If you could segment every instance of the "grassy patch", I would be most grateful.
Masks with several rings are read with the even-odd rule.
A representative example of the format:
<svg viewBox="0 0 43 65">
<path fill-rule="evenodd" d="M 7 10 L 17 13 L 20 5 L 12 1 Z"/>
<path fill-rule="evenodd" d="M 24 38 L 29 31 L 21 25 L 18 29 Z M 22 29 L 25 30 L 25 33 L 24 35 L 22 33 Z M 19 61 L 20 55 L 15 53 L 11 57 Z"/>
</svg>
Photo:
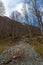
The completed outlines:
<svg viewBox="0 0 43 65">
<path fill-rule="evenodd" d="M 1 53 L 4 49 L 8 48 L 8 46 L 2 46 L 4 45 L 0 46 L 0 55 Z"/>
<path fill-rule="evenodd" d="M 43 44 L 38 44 L 40 45 L 35 45 L 34 47 L 37 52 L 43 57 Z"/>
</svg>

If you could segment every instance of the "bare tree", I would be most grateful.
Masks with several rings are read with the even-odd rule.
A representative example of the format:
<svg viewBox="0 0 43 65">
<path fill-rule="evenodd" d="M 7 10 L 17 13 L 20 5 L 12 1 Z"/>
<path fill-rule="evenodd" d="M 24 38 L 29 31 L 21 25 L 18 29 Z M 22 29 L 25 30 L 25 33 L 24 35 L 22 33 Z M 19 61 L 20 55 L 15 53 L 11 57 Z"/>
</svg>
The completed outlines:
<svg viewBox="0 0 43 65">
<path fill-rule="evenodd" d="M 21 13 L 17 11 L 12 11 L 11 16 L 10 14 L 10 18 L 14 20 L 19 21 L 20 17 L 21 17 Z"/>
<path fill-rule="evenodd" d="M 23 5 L 23 10 L 22 10 L 25 18 L 25 22 L 27 22 L 28 24 L 29 20 L 28 14 L 25 2 Z M 32 37 L 31 30 L 29 26 L 28 28 L 29 30 L 30 40 Z"/>
<path fill-rule="evenodd" d="M 15 19 L 14 15 L 14 11 L 12 12 L 11 13 L 10 18 L 14 20 Z"/>
<path fill-rule="evenodd" d="M 37 1 L 35 0 L 31 0 L 32 5 L 34 9 L 33 13 L 34 13 L 37 18 L 39 25 L 40 30 L 41 30 L 42 35 L 43 37 L 42 25 L 42 16 L 40 11 L 37 6 Z"/>
<path fill-rule="evenodd" d="M 42 6 L 43 8 L 43 0 L 41 0 Z"/>
<path fill-rule="evenodd" d="M 17 35 L 18 35 L 18 28 L 16 27 L 16 28 L 14 27 L 17 24 L 13 22 L 13 23 L 11 23 L 11 30 L 12 30 L 12 42 L 14 42 L 14 38 L 16 37 L 14 35 L 16 35 L 17 38 Z M 19 18 L 21 14 L 18 11 L 12 11 L 11 15 L 10 15 L 10 17 L 13 20 L 19 21 Z M 15 34 L 14 34 L 14 28 L 15 28 L 15 30 L 16 31 Z M 14 24 L 15 24 L 15 25 Z"/>
<path fill-rule="evenodd" d="M 1 16 L 5 15 L 5 11 L 4 4 L 3 5 L 2 1 L 0 1 L 0 16 Z"/>
</svg>

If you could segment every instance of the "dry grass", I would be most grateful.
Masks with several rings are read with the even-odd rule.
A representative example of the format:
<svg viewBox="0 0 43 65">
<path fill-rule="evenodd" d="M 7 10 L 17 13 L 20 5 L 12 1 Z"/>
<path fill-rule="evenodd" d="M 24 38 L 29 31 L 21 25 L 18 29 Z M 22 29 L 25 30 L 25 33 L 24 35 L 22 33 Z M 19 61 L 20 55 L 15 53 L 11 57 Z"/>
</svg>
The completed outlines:
<svg viewBox="0 0 43 65">
<path fill-rule="evenodd" d="M 29 41 L 29 44 L 34 47 L 34 48 L 41 56 L 43 59 L 43 39 L 37 38 L 31 41 Z"/>
<path fill-rule="evenodd" d="M 42 59 L 43 57 L 43 40 L 41 36 L 33 38 L 31 40 L 27 39 L 29 38 L 25 39 L 25 42 L 29 44 L 33 47 L 34 47 L 34 48 L 36 51 L 37 52 L 41 55 Z"/>
<path fill-rule="evenodd" d="M 0 46 L 0 55 L 1 53 L 4 49 L 8 48 L 8 46 Z"/>
<path fill-rule="evenodd" d="M 37 52 L 41 55 L 42 58 L 43 56 L 43 44 L 38 44 L 40 45 L 35 45 L 34 47 Z"/>
<path fill-rule="evenodd" d="M 0 40 L 0 55 L 1 53 L 4 49 L 5 49 L 14 45 L 11 40 L 7 40 L 9 39 L 5 40 Z"/>
</svg>

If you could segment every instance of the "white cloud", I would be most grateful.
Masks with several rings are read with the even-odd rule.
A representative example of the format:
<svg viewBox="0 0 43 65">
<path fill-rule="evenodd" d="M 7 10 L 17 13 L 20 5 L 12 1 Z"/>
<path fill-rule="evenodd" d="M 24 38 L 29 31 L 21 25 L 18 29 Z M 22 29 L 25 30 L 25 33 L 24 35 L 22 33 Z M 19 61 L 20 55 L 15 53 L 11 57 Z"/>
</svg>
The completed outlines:
<svg viewBox="0 0 43 65">
<path fill-rule="evenodd" d="M 6 14 L 8 17 L 10 13 L 14 7 L 14 0 L 2 0 L 2 1 L 4 4 L 6 10 Z"/>
<path fill-rule="evenodd" d="M 9 12 L 8 9 L 8 0 L 2 0 L 2 1 L 4 4 L 6 12 L 7 17 Z"/>
<path fill-rule="evenodd" d="M 22 9 L 23 3 L 21 3 L 17 5 L 15 9 L 17 11 L 21 13 L 22 15 Z"/>
<path fill-rule="evenodd" d="M 14 10 L 19 3 L 23 2 L 23 0 L 2 0 L 4 4 L 6 9 L 7 15 L 10 14 L 12 10 Z"/>
</svg>

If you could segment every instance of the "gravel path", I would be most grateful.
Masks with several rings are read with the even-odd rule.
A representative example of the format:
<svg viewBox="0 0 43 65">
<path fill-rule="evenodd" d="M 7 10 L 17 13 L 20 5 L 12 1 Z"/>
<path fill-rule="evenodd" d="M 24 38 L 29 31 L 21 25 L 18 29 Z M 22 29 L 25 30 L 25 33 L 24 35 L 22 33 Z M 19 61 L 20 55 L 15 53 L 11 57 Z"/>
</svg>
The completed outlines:
<svg viewBox="0 0 43 65">
<path fill-rule="evenodd" d="M 40 55 L 33 49 L 35 48 L 33 48 L 28 44 L 24 43 L 20 43 L 12 47 L 8 48 L 4 51 L 2 53 L 0 56 L 0 65 L 43 65 L 43 59 L 41 59 Z"/>
</svg>

